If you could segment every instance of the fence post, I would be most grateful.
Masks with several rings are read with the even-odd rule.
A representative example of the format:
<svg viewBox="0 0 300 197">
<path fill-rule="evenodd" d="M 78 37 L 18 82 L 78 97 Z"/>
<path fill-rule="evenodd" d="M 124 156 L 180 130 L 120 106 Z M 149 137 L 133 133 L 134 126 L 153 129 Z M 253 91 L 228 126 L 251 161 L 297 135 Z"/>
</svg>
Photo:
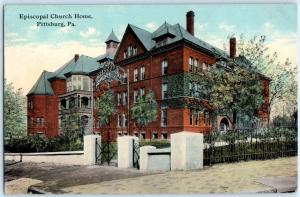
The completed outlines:
<svg viewBox="0 0 300 197">
<path fill-rule="evenodd" d="M 139 141 L 138 137 L 132 136 L 121 136 L 117 138 L 118 148 L 118 168 L 133 168 L 133 149 L 134 143 L 137 143 L 138 145 Z"/>
<path fill-rule="evenodd" d="M 186 170 L 203 168 L 203 158 L 204 160 L 203 153 L 204 146 L 203 143 L 203 134 L 199 133 L 185 132 L 181 132 L 177 133 L 171 134 L 171 170 Z"/>
<path fill-rule="evenodd" d="M 87 135 L 85 136 L 84 137 L 84 164 L 87 165 L 95 165 L 97 161 L 96 162 L 97 152 L 101 153 L 100 152 L 100 147 L 96 146 L 96 139 L 100 145 L 101 147 L 101 136 L 97 135 Z"/>
</svg>

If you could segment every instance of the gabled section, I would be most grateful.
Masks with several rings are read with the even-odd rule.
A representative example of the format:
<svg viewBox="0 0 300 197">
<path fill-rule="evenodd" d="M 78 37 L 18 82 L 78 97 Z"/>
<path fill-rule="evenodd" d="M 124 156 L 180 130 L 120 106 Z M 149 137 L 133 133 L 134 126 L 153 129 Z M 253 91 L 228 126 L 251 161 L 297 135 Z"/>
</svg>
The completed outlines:
<svg viewBox="0 0 300 197">
<path fill-rule="evenodd" d="M 51 85 L 48 79 L 53 76 L 52 75 L 53 73 L 47 71 L 43 71 L 42 73 L 36 82 L 27 95 L 27 96 L 34 95 L 54 95 L 54 93 L 51 87 Z"/>
<path fill-rule="evenodd" d="M 166 22 L 160 26 L 154 33 L 153 31 L 152 39 L 154 40 L 158 40 L 162 38 L 167 38 L 165 37 L 174 38 L 176 35 L 176 33 L 174 29 L 171 25 Z"/>
<path fill-rule="evenodd" d="M 138 55 L 145 53 L 147 51 L 151 50 L 151 49 L 155 44 L 155 43 L 152 39 L 152 35 L 151 33 L 147 31 L 129 24 L 126 29 L 121 41 L 120 46 L 119 46 L 115 56 L 115 62 L 118 62 L 132 57 Z"/>
</svg>

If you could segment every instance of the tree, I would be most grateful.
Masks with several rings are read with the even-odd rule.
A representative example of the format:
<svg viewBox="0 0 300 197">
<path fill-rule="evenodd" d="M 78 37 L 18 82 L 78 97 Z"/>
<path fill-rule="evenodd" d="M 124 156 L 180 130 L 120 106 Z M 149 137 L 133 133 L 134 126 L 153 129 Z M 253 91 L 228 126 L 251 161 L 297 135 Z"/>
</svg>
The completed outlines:
<svg viewBox="0 0 300 197">
<path fill-rule="evenodd" d="M 288 58 L 284 62 L 280 62 L 278 58 L 277 52 L 271 53 L 269 49 L 266 45 L 266 36 L 255 36 L 247 42 L 242 34 L 239 40 L 238 48 L 239 54 L 247 58 L 251 63 L 252 68 L 257 70 L 271 79 L 269 90 L 269 115 L 268 119 L 270 122 L 271 112 L 272 112 L 274 116 L 279 114 L 273 113 L 276 106 L 281 108 L 284 103 L 292 105 L 292 108 L 296 108 L 297 96 L 296 67 L 292 65 Z M 291 109 L 291 114 L 293 113 L 295 109 Z"/>
<path fill-rule="evenodd" d="M 78 140 L 83 140 L 83 134 L 84 136 L 82 125 L 83 125 L 81 121 L 80 115 L 74 110 L 70 110 L 70 113 L 66 114 L 62 116 L 62 120 L 61 131 L 60 136 L 68 143 L 72 142 L 76 142 Z"/>
<path fill-rule="evenodd" d="M 153 91 L 149 91 L 149 92 L 146 96 L 142 96 L 138 98 L 136 103 L 132 106 L 131 111 L 132 115 L 132 119 L 134 119 L 137 125 L 140 129 L 144 129 L 148 124 L 156 120 L 157 118 L 157 103 L 155 99 L 155 96 Z"/>
<path fill-rule="evenodd" d="M 262 95 L 262 91 L 260 81 L 258 75 L 254 72 L 250 70 L 245 69 L 235 64 L 234 60 L 233 62 L 229 62 L 229 66 L 225 67 L 216 65 L 210 71 L 206 73 L 205 78 L 209 82 L 205 84 L 211 84 L 209 95 L 209 103 L 213 106 L 214 112 L 219 115 L 227 116 L 231 123 L 233 128 L 235 128 L 237 121 L 238 115 L 247 115 L 250 117 L 254 117 L 256 111 L 262 104 L 263 100 Z"/>
<path fill-rule="evenodd" d="M 97 99 L 95 104 L 96 106 L 96 113 L 99 119 L 100 126 L 103 126 L 109 124 L 113 115 L 115 114 L 116 110 L 113 92 L 110 90 L 108 90 L 104 92 L 98 100 Z"/>
<path fill-rule="evenodd" d="M 4 135 L 6 140 L 11 140 L 12 138 L 22 136 L 26 134 L 26 99 L 23 95 L 21 89 L 19 89 L 15 90 L 12 83 L 7 84 L 7 80 L 5 78 L 4 80 Z"/>
</svg>

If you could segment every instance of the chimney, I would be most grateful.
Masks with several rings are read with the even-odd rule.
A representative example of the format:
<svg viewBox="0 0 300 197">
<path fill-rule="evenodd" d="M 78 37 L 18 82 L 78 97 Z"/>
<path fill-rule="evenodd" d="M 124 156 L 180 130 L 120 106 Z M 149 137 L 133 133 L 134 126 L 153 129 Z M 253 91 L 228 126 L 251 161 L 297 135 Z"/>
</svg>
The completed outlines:
<svg viewBox="0 0 300 197">
<path fill-rule="evenodd" d="M 76 63 L 79 58 L 79 54 L 75 54 L 74 59 Z"/>
<path fill-rule="evenodd" d="M 235 58 L 236 56 L 236 39 L 237 38 L 234 37 L 230 38 L 230 42 L 229 44 L 230 46 L 229 45 L 230 49 L 230 58 Z"/>
<path fill-rule="evenodd" d="M 193 11 L 189 11 L 188 13 L 187 11 L 186 18 L 186 30 L 192 35 L 194 35 L 194 13 Z"/>
</svg>

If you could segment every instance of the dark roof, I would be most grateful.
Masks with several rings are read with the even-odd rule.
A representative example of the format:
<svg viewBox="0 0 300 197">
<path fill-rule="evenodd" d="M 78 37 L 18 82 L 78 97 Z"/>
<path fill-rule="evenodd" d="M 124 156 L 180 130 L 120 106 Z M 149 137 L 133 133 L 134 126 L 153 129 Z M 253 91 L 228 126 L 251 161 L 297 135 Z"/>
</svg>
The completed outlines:
<svg viewBox="0 0 300 197">
<path fill-rule="evenodd" d="M 48 80 L 53 74 L 52 72 L 44 71 L 42 73 L 36 82 L 27 95 L 34 95 L 32 94 L 39 95 L 54 95 L 54 93 L 51 87 L 51 85 L 49 81 Z"/>
<path fill-rule="evenodd" d="M 73 74 L 87 74 L 93 71 L 98 69 L 100 65 L 99 65 L 96 58 L 88 57 L 90 56 L 80 55 L 77 61 L 75 63 L 75 59 L 73 58 L 57 70 L 56 70 L 51 78 L 52 79 L 57 78 L 62 79 L 66 79 L 66 76 Z"/>
<path fill-rule="evenodd" d="M 224 51 L 207 43 L 200 39 L 199 39 L 192 35 L 188 32 L 179 24 L 171 25 L 166 22 L 160 26 L 157 30 L 152 33 L 140 28 L 130 24 L 128 26 L 130 27 L 141 42 L 148 51 L 155 49 L 156 47 L 154 39 L 168 34 L 170 38 L 167 44 L 171 44 L 181 40 L 184 40 L 190 42 L 198 47 L 202 48 L 208 51 L 218 57 L 221 57 L 226 59 L 229 58 L 228 54 Z"/>
<path fill-rule="evenodd" d="M 120 43 L 119 39 L 118 39 L 113 30 L 112 31 L 106 40 L 105 43 L 107 43 L 111 41 L 115 42 Z"/>
</svg>

